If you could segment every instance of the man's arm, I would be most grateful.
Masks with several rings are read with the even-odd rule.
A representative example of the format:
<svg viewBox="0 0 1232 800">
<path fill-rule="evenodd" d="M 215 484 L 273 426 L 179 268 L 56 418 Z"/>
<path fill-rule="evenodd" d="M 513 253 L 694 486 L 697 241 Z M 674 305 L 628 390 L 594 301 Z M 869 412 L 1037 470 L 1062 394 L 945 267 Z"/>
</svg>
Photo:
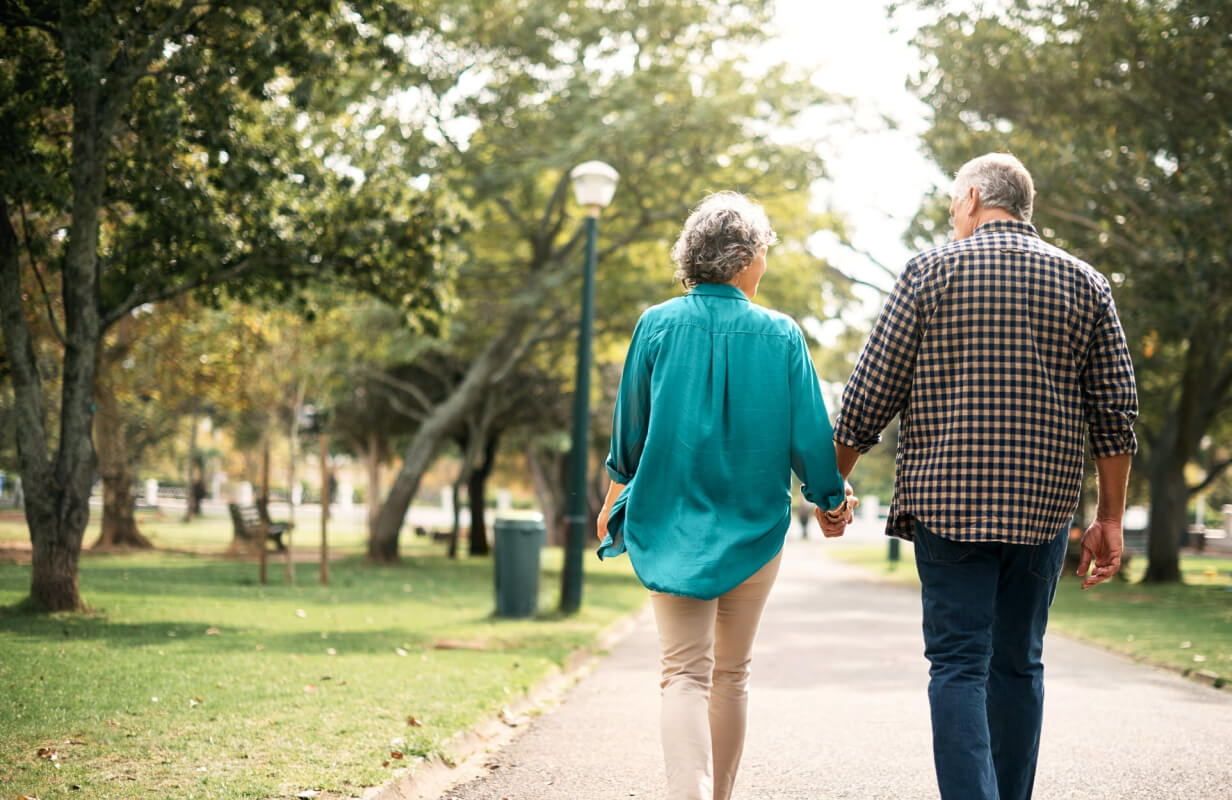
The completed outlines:
<svg viewBox="0 0 1232 800">
<path fill-rule="evenodd" d="M 1082 537 L 1082 555 L 1077 574 L 1084 577 L 1081 588 L 1088 589 L 1112 577 L 1119 571 L 1123 548 L 1122 520 L 1132 455 L 1127 453 L 1097 459 L 1098 493 L 1096 519 L 1088 528 Z M 1095 568 L 1087 575 L 1093 561 Z"/>
<path fill-rule="evenodd" d="M 860 456 L 860 452 L 854 448 L 836 441 L 835 445 L 838 470 L 845 480 L 849 479 L 850 474 Z"/>
</svg>

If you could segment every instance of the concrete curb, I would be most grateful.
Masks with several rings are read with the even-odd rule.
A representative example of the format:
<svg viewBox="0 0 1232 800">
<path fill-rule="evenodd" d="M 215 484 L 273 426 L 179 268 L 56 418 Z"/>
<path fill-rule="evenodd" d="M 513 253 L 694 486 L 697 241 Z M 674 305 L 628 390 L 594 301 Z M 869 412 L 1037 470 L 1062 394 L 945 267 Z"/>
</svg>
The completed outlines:
<svg viewBox="0 0 1232 800">
<path fill-rule="evenodd" d="M 508 705 L 497 714 L 454 736 L 448 742 L 449 760 L 436 756 L 419 760 L 397 774 L 387 783 L 366 789 L 360 796 L 361 800 L 435 800 L 454 786 L 486 774 L 487 755 L 506 746 L 528 727 L 531 718 L 557 705 L 568 690 L 597 664 L 603 652 L 611 649 L 633 631 L 651 613 L 648 603 L 639 610 L 619 619 L 600 632 L 592 646 L 577 649 L 568 656 L 563 669 L 554 670 L 524 695 Z"/>
</svg>

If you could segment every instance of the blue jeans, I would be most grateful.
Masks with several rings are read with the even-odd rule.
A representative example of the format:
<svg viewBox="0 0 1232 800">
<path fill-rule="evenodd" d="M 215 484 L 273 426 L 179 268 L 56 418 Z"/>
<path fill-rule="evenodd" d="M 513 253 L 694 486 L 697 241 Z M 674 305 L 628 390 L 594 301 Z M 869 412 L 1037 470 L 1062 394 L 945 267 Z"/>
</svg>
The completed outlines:
<svg viewBox="0 0 1232 800">
<path fill-rule="evenodd" d="M 962 543 L 939 537 L 917 522 L 915 528 L 915 556 L 922 587 L 924 649 L 931 666 L 929 687 L 935 767 L 942 800 L 1030 800 L 1038 755 L 1044 693 L 1042 655 L 1044 631 L 1065 555 L 1067 536 L 1063 530 L 1049 543 L 1037 546 L 999 543 Z"/>
</svg>

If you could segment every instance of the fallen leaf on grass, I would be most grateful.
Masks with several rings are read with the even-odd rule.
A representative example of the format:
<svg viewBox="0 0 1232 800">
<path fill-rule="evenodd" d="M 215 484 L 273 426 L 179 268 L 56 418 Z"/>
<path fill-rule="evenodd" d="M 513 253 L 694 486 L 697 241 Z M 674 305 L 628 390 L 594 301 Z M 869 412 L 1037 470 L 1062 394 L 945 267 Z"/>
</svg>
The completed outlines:
<svg viewBox="0 0 1232 800">
<path fill-rule="evenodd" d="M 306 618 L 307 614 L 305 610 L 301 609 L 297 609 L 295 613 L 297 617 L 302 618 Z"/>
<path fill-rule="evenodd" d="M 336 649 L 331 647 L 326 650 L 327 655 L 333 656 L 337 654 L 337 650 Z"/>
<path fill-rule="evenodd" d="M 205 631 L 205 635 L 220 635 L 221 631 L 217 628 L 212 626 Z"/>
<path fill-rule="evenodd" d="M 303 687 L 304 692 L 311 693 L 316 691 L 316 687 L 312 684 L 308 684 Z"/>
<path fill-rule="evenodd" d="M 1201 663 L 1206 661 L 1206 657 L 1203 655 L 1193 655 L 1193 662 Z"/>
<path fill-rule="evenodd" d="M 1189 641 L 1184 641 L 1179 644 L 1180 649 L 1188 649 L 1192 647 L 1192 643 Z"/>
<path fill-rule="evenodd" d="M 47 760 L 54 761 L 58 759 L 58 755 L 54 748 L 46 747 L 40 747 L 37 751 L 37 757 Z"/>
<path fill-rule="evenodd" d="M 461 649 L 479 651 L 483 651 L 487 649 L 487 645 L 481 642 L 455 640 L 438 640 L 433 644 L 434 649 L 446 650 Z"/>
<path fill-rule="evenodd" d="M 396 654 L 403 657 L 408 656 L 408 651 L 400 647 L 395 649 Z"/>
<path fill-rule="evenodd" d="M 261 651 L 265 649 L 263 644 L 258 644 L 254 647 L 257 651 Z"/>
<path fill-rule="evenodd" d="M 310 800 L 319 796 L 319 792 L 315 790 L 306 790 L 296 795 L 298 800 Z"/>
<path fill-rule="evenodd" d="M 120 723 L 119 723 L 115 721 L 108 721 L 107 723 L 109 727 L 115 728 L 119 728 L 121 727 Z"/>
<path fill-rule="evenodd" d="M 422 723 L 413 716 L 408 716 L 407 720 L 407 724 L 412 727 L 421 727 Z"/>
<path fill-rule="evenodd" d="M 383 766 L 381 767 L 388 767 L 390 762 L 387 760 L 383 760 L 381 765 Z"/>
<path fill-rule="evenodd" d="M 404 755 L 401 751 L 395 750 L 390 751 L 390 757 L 394 759 L 403 759 Z"/>
</svg>

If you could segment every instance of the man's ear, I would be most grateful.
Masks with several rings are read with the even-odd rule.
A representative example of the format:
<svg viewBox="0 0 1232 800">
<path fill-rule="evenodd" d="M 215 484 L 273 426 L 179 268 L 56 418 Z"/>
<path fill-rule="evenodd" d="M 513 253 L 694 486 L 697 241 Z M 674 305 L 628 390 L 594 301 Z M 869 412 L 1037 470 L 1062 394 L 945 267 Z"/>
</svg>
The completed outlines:
<svg viewBox="0 0 1232 800">
<path fill-rule="evenodd" d="M 970 205 L 970 215 L 974 216 L 980 207 L 979 189 L 973 185 L 968 188 L 968 195 L 967 199 Z"/>
</svg>

